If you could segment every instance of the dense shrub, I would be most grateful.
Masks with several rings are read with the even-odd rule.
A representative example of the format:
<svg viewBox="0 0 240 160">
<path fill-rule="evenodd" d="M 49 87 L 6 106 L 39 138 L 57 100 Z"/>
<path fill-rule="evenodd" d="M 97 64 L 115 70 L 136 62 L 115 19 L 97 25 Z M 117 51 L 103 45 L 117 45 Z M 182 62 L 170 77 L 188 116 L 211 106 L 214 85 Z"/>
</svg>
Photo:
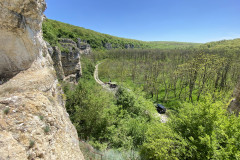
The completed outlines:
<svg viewBox="0 0 240 160">
<path fill-rule="evenodd" d="M 218 102 L 214 102 L 214 103 L 208 100 L 204 103 L 194 104 L 185 104 L 182 109 L 180 109 L 178 114 L 172 117 L 169 124 L 160 124 L 158 127 L 157 125 L 148 130 L 147 135 L 147 139 L 143 146 L 141 154 L 147 159 L 200 159 L 198 160 L 207 159 L 239 159 L 240 155 L 240 142 L 239 144 L 240 136 L 240 118 L 234 115 L 230 115 L 226 113 L 226 109 L 222 103 Z"/>
</svg>

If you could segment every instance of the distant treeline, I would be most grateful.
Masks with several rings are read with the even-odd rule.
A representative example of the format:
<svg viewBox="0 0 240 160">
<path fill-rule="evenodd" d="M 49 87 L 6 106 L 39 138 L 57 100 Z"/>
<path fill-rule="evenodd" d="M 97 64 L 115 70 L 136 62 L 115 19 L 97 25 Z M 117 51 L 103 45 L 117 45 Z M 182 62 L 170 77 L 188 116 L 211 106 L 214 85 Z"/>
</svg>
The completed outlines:
<svg viewBox="0 0 240 160">
<path fill-rule="evenodd" d="M 151 49 L 129 50 L 114 50 L 109 52 L 108 55 L 109 60 L 103 63 L 100 67 L 100 78 L 105 79 L 110 79 L 119 82 L 131 84 L 131 86 L 136 85 L 143 88 L 146 93 L 157 102 L 161 101 L 162 103 L 174 101 L 178 99 L 183 101 L 187 100 L 192 102 L 201 100 L 202 95 L 210 94 L 212 97 L 216 96 L 217 92 L 221 92 L 224 97 L 226 96 L 226 91 L 232 93 L 232 91 L 236 85 L 240 74 L 240 57 L 239 59 L 240 50 L 239 43 L 240 39 L 229 41 L 223 41 L 208 43 L 200 46 L 200 47 L 180 49 Z"/>
<path fill-rule="evenodd" d="M 58 39 L 61 38 L 69 38 L 77 42 L 77 38 L 79 38 L 89 43 L 92 48 L 98 50 L 103 50 L 107 48 L 110 49 L 119 48 L 117 49 L 132 48 L 139 48 L 143 49 L 158 48 L 167 48 L 165 49 L 171 48 L 188 47 L 193 46 L 197 46 L 200 44 L 196 43 L 175 42 L 159 41 L 149 42 L 137 40 L 122 38 L 117 37 L 106 34 L 101 33 L 91 30 L 76 26 L 75 26 L 57 21 L 48 19 L 46 19 L 43 24 L 43 31 L 44 39 L 50 43 L 52 45 L 58 45 Z"/>
</svg>

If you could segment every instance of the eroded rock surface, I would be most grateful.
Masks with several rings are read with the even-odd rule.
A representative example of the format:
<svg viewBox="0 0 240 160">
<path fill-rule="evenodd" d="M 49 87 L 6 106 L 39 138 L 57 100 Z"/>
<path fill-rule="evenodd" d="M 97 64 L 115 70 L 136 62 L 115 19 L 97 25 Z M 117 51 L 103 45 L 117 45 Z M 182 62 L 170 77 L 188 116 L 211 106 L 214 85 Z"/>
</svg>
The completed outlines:
<svg viewBox="0 0 240 160">
<path fill-rule="evenodd" d="M 62 48 L 64 48 L 64 50 L 62 51 L 57 47 L 56 46 L 52 48 L 49 45 L 48 49 L 49 51 L 53 50 L 52 58 L 54 63 L 54 67 L 56 71 L 58 79 L 63 80 L 70 82 L 78 82 L 78 81 L 82 74 L 82 70 L 81 66 L 80 55 L 81 54 L 80 50 L 77 46 L 77 43 L 70 39 L 60 39 L 59 42 Z"/>
<path fill-rule="evenodd" d="M 62 48 L 62 52 L 58 47 L 52 47 L 48 44 L 48 51 L 53 54 L 51 54 L 54 64 L 55 69 L 57 73 L 58 79 L 64 80 L 70 82 L 78 82 L 79 78 L 82 76 L 81 57 L 82 54 L 90 54 L 91 52 L 91 48 L 89 44 L 87 44 L 84 40 L 83 43 L 79 37 L 77 43 L 75 42 L 71 39 L 61 38 L 63 39 L 59 39 L 59 42 Z"/>
<path fill-rule="evenodd" d="M 231 102 L 228 108 L 229 112 L 232 113 L 234 112 L 236 115 L 239 115 L 240 109 L 240 79 L 239 81 L 236 88 L 235 88 L 234 92 L 233 96 L 234 94 L 234 98 Z"/>
<path fill-rule="evenodd" d="M 85 41 L 81 41 L 81 40 L 82 39 L 78 38 L 77 46 L 80 50 L 80 53 L 83 54 L 90 54 L 91 52 L 91 48 L 89 44 Z"/>
<path fill-rule="evenodd" d="M 67 51 L 62 51 L 61 54 L 61 60 L 64 73 L 64 74 L 66 78 L 71 77 L 76 77 L 76 81 L 78 81 L 78 80 L 82 74 L 81 64 L 80 59 L 80 50 L 77 46 L 77 45 L 73 40 L 69 39 L 61 39 L 60 42 L 61 46 Z"/>
<path fill-rule="evenodd" d="M 58 79 L 63 80 L 65 77 L 63 69 L 62 62 L 61 52 L 58 47 L 52 47 L 54 48 L 50 48 L 48 49 L 53 51 L 52 57 L 53 63 L 54 61 L 54 66 Z"/>
<path fill-rule="evenodd" d="M 71 123 L 65 108 L 64 95 L 57 80 L 52 60 L 48 52 L 48 48 L 42 38 L 41 26 L 42 26 L 43 15 L 46 5 L 44 0 L 0 0 L 0 44 L 1 42 L 0 51 L 0 112 L 0 160 L 11 160 L 40 159 L 53 160 L 57 159 L 62 160 L 80 160 L 84 158 L 79 148 L 79 144 L 76 130 Z"/>
<path fill-rule="evenodd" d="M 111 50 L 112 48 L 112 44 L 110 43 L 105 43 L 105 45 L 104 45 L 107 50 Z"/>
<path fill-rule="evenodd" d="M 10 78 L 15 75 L 19 72 L 26 69 L 30 67 L 33 62 L 37 57 L 37 54 L 41 48 L 42 42 L 39 36 L 40 36 L 42 20 L 42 13 L 46 7 L 44 0 L 31 1 L 29 0 L 0 0 L 0 40 L 1 46 L 0 57 L 0 80 Z M 31 13 L 35 12 L 35 14 Z"/>
</svg>

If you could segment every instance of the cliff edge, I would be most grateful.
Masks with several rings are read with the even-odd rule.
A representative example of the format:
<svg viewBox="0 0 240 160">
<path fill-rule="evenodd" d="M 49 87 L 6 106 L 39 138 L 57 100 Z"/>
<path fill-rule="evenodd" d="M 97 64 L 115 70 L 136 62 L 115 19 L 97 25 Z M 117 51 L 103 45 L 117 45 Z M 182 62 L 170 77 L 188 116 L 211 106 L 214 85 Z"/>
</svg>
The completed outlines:
<svg viewBox="0 0 240 160">
<path fill-rule="evenodd" d="M 41 27 L 42 27 L 43 15 L 46 5 L 44 0 L 0 0 L 0 43 L 2 44 L 0 47 L 0 119 L 0 160 L 11 159 L 9 160 L 41 159 L 52 160 L 57 159 L 68 160 L 66 159 L 77 160 L 85 159 L 84 158 L 79 148 L 79 144 L 76 130 L 69 118 L 65 108 L 64 95 L 58 83 L 52 60 L 50 56 L 46 45 L 42 38 L 42 34 Z"/>
</svg>

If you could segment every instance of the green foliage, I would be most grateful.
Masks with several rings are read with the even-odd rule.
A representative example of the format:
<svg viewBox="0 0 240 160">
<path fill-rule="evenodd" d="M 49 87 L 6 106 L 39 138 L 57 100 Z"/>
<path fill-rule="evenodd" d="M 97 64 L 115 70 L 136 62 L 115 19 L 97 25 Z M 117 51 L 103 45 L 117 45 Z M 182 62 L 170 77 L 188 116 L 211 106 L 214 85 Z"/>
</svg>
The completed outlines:
<svg viewBox="0 0 240 160">
<path fill-rule="evenodd" d="M 78 85 L 74 91 L 68 90 L 67 95 L 67 103 L 66 107 L 71 119 L 73 123 L 76 127 L 79 134 L 83 134 L 85 139 L 91 138 L 92 144 L 99 149 L 106 149 L 101 146 L 106 146 L 114 148 L 120 148 L 129 149 L 137 147 L 143 143 L 144 139 L 144 135 L 152 119 L 150 111 L 148 111 L 148 108 L 153 106 L 151 102 L 148 102 L 141 97 L 136 98 L 133 94 L 126 91 L 118 92 L 118 100 L 116 105 L 114 104 L 115 100 L 112 94 L 102 90 L 102 88 L 94 83 L 88 80 L 81 79 Z"/>
<path fill-rule="evenodd" d="M 186 141 L 180 136 L 171 129 L 168 125 L 160 123 L 156 123 L 150 127 L 146 134 L 146 140 L 141 149 L 141 156 L 143 159 L 156 160 L 162 160 L 167 159 L 165 160 L 180 159 L 185 159 L 184 155 L 186 151 L 185 148 L 187 145 Z"/>
<path fill-rule="evenodd" d="M 50 131 L 50 127 L 47 125 L 43 128 L 45 133 L 51 132 Z"/>
<path fill-rule="evenodd" d="M 104 151 L 100 151 L 92 148 L 92 146 L 87 142 L 80 141 L 79 145 L 82 153 L 83 153 L 85 159 L 89 160 L 90 159 L 101 159 L 101 155 L 102 156 L 102 160 L 124 160 L 128 159 L 135 160 L 140 160 L 141 158 L 138 152 L 133 150 L 125 150 L 120 151 L 116 149 L 108 149 Z M 96 145 L 96 141 L 95 144 L 93 145 Z"/>
<path fill-rule="evenodd" d="M 196 47 L 201 45 L 200 43 L 196 43 L 182 42 L 166 41 L 151 41 L 149 42 L 148 42 L 152 49 L 172 49 L 181 48 Z"/>
<path fill-rule="evenodd" d="M 240 137 L 240 119 L 234 115 L 229 115 L 225 105 L 231 98 L 231 94 L 238 80 L 240 67 L 239 58 L 239 48 L 237 45 L 238 39 L 231 41 L 214 42 L 209 46 L 203 45 L 197 48 L 145 50 L 115 50 L 108 53 L 108 59 L 101 64 L 99 70 L 100 79 L 107 81 L 110 79 L 121 84 L 128 84 L 132 90 L 145 91 L 146 97 L 162 103 L 172 109 L 169 118 L 169 122 L 163 124 L 153 121 L 145 129 L 138 125 L 141 131 L 147 130 L 143 132 L 136 131 L 133 135 L 140 135 L 144 138 L 138 140 L 142 142 L 141 155 L 142 159 L 160 159 L 239 159 L 240 153 L 240 147 L 239 143 Z M 123 122 L 128 126 L 134 126 L 135 122 L 130 119 L 136 115 L 136 118 L 144 112 L 136 99 L 136 94 L 132 94 L 128 90 L 120 88 L 116 95 L 117 97 L 117 104 L 122 106 L 122 110 L 126 113 L 130 113 L 128 122 Z M 135 141 L 139 144 L 135 137 L 131 141 Z"/>
<path fill-rule="evenodd" d="M 3 113 L 7 115 L 10 111 L 10 108 L 6 107 L 3 112 L 5 112 Z"/>
<path fill-rule="evenodd" d="M 240 131 L 239 133 L 240 123 L 240 118 L 233 115 L 227 115 L 225 106 L 220 102 L 213 102 L 207 98 L 205 103 L 188 104 L 187 102 L 180 110 L 178 114 L 171 118 L 170 124 L 160 124 L 160 126 L 151 128 L 147 133 L 147 139 L 142 149 L 142 155 L 146 157 L 146 159 L 215 159 L 238 159 L 240 154 L 239 145 Z"/>
<path fill-rule="evenodd" d="M 151 120 L 151 116 L 150 111 L 152 111 L 153 105 L 153 103 L 149 101 L 148 101 L 140 95 L 135 95 L 131 90 L 120 87 L 117 92 L 116 94 L 117 100 L 117 105 L 121 105 L 123 110 L 125 110 L 133 117 L 138 117 L 140 116 L 145 117 L 147 121 L 149 121 Z"/>
<path fill-rule="evenodd" d="M 198 48 L 145 50 L 113 50 L 106 54 L 97 53 L 89 57 L 85 56 L 82 57 L 83 74 L 77 86 L 64 83 L 63 87 L 67 100 L 66 108 L 74 125 L 82 139 L 89 140 L 90 144 L 99 150 L 117 149 L 121 152 L 128 150 L 140 151 L 142 159 L 160 160 L 165 159 L 240 159 L 240 118 L 233 115 L 229 115 L 226 111 L 226 99 L 230 99 L 231 93 L 237 81 L 240 67 L 237 47 L 233 49 L 221 50 L 216 49 L 216 46 L 210 49 L 203 45 Z M 99 75 L 101 79 L 116 81 L 123 85 L 118 90 L 115 95 L 105 91 L 93 80 L 94 65 L 97 61 L 107 57 L 109 58 L 100 65 Z M 163 125 L 152 116 L 156 113 L 152 100 L 160 101 L 175 110 L 170 111 L 169 121 Z M 117 153 L 114 157 L 118 157 Z"/>
<path fill-rule="evenodd" d="M 44 116 L 40 115 L 39 114 L 39 119 L 42 120 L 44 119 Z"/>
<path fill-rule="evenodd" d="M 240 49 L 239 42 L 240 44 L 240 39 L 238 38 L 239 39 L 229 40 L 224 40 L 212 42 L 207 43 L 201 46 L 203 48 L 214 49 L 214 50 L 218 49 L 219 51 L 230 50 L 238 50 Z"/>
<path fill-rule="evenodd" d="M 66 108 L 74 125 L 82 139 L 89 140 L 89 143 L 93 145 L 96 149 L 104 150 L 107 148 L 120 148 L 124 150 L 131 150 L 139 147 L 144 142 L 145 136 L 144 136 L 149 126 L 154 120 L 152 113 L 154 109 L 153 103 L 145 99 L 140 93 L 136 94 L 134 92 L 122 87 L 117 91 L 116 97 L 111 93 L 104 90 L 97 84 L 93 78 L 94 65 L 90 58 L 83 57 L 82 62 L 84 74 L 79 81 L 78 85 L 74 87 L 69 84 L 62 84 L 67 98 Z"/>
<path fill-rule="evenodd" d="M 29 148 L 31 148 L 35 145 L 35 141 L 31 140 L 29 142 Z"/>
<path fill-rule="evenodd" d="M 126 45 L 134 45 L 134 48 L 175 48 L 193 46 L 200 45 L 198 44 L 193 43 L 173 42 L 148 42 L 130 39 L 122 38 L 117 37 L 97 32 L 87 29 L 60 22 L 54 20 L 46 19 L 43 24 L 43 35 L 45 40 L 49 42 L 52 46 L 58 45 L 59 47 L 58 40 L 60 38 L 69 38 L 75 40 L 73 41 L 77 41 L 77 38 L 81 38 L 81 40 L 85 40 L 90 44 L 93 49 L 101 50 L 105 49 L 105 44 L 107 43 L 111 43 L 113 48 L 117 48 L 124 49 Z"/>
<path fill-rule="evenodd" d="M 115 50 L 108 52 L 108 60 L 104 61 L 99 67 L 99 71 L 100 79 L 106 82 L 110 79 L 119 83 L 123 83 L 133 87 L 134 88 L 140 88 L 147 94 L 147 98 L 150 98 L 157 102 L 162 103 L 172 109 L 177 109 L 181 106 L 181 102 L 188 101 L 192 102 L 197 101 L 201 101 L 203 96 L 208 93 L 217 100 L 218 99 L 229 100 L 232 92 L 237 83 L 240 67 L 239 62 L 240 60 L 238 55 L 239 51 L 231 50 L 223 51 L 219 52 L 218 50 L 211 49 L 204 50 L 201 48 L 173 49 L 164 50 L 166 49 L 149 50 L 145 49 L 137 50 Z"/>
</svg>

